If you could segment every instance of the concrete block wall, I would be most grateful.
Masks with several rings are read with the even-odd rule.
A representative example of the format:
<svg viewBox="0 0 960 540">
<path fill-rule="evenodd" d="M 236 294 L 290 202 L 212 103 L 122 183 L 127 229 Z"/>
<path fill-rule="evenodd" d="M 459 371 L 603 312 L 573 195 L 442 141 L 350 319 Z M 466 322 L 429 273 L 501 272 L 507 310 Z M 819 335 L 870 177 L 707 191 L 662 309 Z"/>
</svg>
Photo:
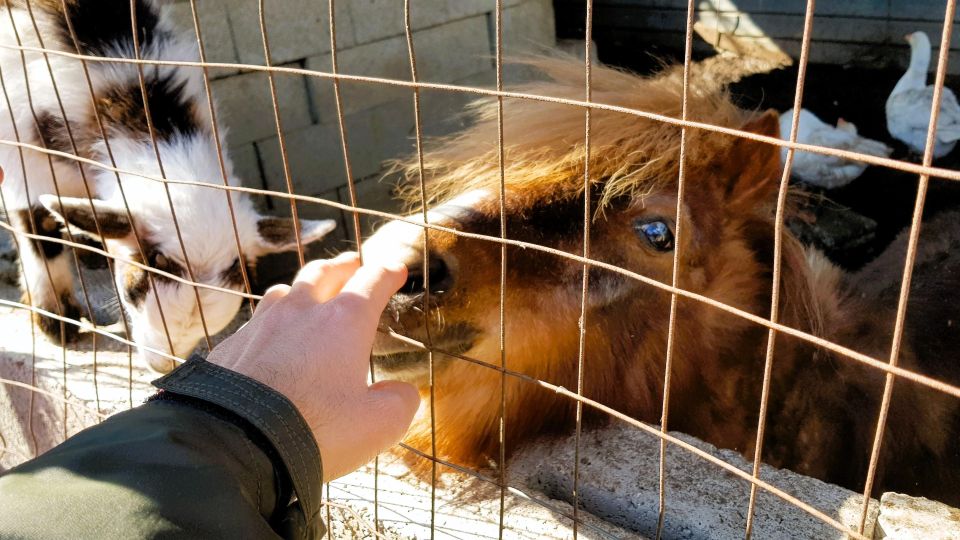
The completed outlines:
<svg viewBox="0 0 960 540">
<path fill-rule="evenodd" d="M 347 203 L 349 198 L 332 81 L 324 78 L 277 73 L 274 77 L 291 184 L 296 193 Z M 494 87 L 495 0 L 411 0 L 411 23 L 420 81 Z M 398 210 L 390 195 L 391 183 L 379 181 L 384 162 L 415 152 L 413 97 L 412 89 L 343 81 L 340 86 L 352 170 L 360 206 L 391 211 Z M 219 105 L 219 119 L 227 131 L 228 148 L 240 177 L 250 186 L 283 192 L 288 191 L 267 74 L 235 67 L 211 69 L 212 88 Z M 341 0 L 335 3 L 338 61 L 340 73 L 406 80 L 411 80 L 403 16 L 402 0 Z M 328 3 L 315 0 L 266 0 L 264 11 L 272 65 L 331 72 Z M 208 62 L 266 65 L 257 0 L 203 0 L 196 2 Z M 507 56 L 553 47 L 555 40 L 552 0 L 504 0 L 503 51 Z M 463 106 L 476 97 L 460 93 L 426 91 L 420 92 L 425 135 L 444 134 L 461 127 Z M 315 254 L 345 246 L 352 238 L 352 218 L 328 207 L 300 202 L 297 207 L 303 217 L 333 217 L 343 224 Z M 190 1 L 177 0 L 169 6 L 171 17 L 181 30 L 195 36 Z M 261 201 L 268 212 L 290 214 L 289 201 L 273 196 Z M 516 74 L 505 72 L 505 83 Z"/>
</svg>

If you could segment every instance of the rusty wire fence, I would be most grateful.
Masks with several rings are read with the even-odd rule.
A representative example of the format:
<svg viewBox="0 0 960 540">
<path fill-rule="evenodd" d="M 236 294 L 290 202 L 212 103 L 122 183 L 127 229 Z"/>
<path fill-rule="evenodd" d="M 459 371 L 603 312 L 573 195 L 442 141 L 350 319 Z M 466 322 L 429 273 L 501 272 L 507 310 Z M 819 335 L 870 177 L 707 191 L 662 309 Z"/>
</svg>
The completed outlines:
<svg viewBox="0 0 960 540">
<path fill-rule="evenodd" d="M 426 350 L 431 374 L 434 370 L 433 352 L 499 372 L 501 381 L 500 464 L 505 461 L 503 434 L 505 430 L 506 381 L 511 378 L 550 390 L 576 403 L 575 435 L 577 442 L 577 458 L 573 465 L 574 470 L 572 503 L 573 536 L 577 537 L 580 524 L 578 497 L 580 436 L 584 408 L 591 408 L 618 419 L 660 440 L 660 516 L 658 535 L 663 526 L 663 517 L 666 510 L 666 447 L 674 444 L 750 484 L 750 495 L 745 534 L 750 537 L 758 491 L 764 491 L 784 500 L 841 532 L 855 538 L 865 538 L 864 530 L 893 389 L 898 379 L 907 380 L 960 399 L 960 387 L 898 366 L 909 293 L 925 199 L 931 178 L 960 181 L 960 172 L 932 166 L 936 126 L 940 108 L 956 4 L 955 0 L 946 0 L 935 82 L 934 102 L 922 162 L 918 164 L 830 148 L 797 143 L 799 115 L 795 115 L 786 141 L 726 127 L 688 120 L 687 102 L 696 6 L 693 0 L 688 1 L 684 63 L 683 108 L 679 118 L 592 101 L 591 83 L 592 1 L 586 0 L 586 32 L 583 70 L 586 82 L 582 99 L 570 99 L 505 90 L 503 85 L 502 0 L 495 0 L 495 13 L 496 47 L 495 52 L 496 88 L 465 87 L 457 85 L 421 82 L 418 78 L 417 59 L 417 45 L 410 25 L 411 1 L 404 0 L 405 35 L 409 61 L 410 78 L 403 80 L 339 73 L 337 55 L 337 26 L 333 0 L 329 0 L 330 67 L 326 72 L 272 65 L 268 30 L 264 11 L 270 8 L 264 0 L 258 1 L 261 36 L 266 65 L 207 62 L 204 48 L 203 33 L 197 11 L 197 0 L 189 0 L 200 57 L 192 62 L 146 59 L 140 58 L 139 46 L 134 47 L 134 58 L 108 57 L 83 54 L 76 34 L 71 30 L 72 52 L 45 47 L 35 19 L 31 28 L 23 27 L 23 21 L 15 21 L 8 9 L 0 24 L 11 24 L 21 32 L 36 32 L 41 39 L 40 47 L 23 45 L 18 36 L 17 43 L 1 43 L 0 47 L 19 52 L 23 59 L 27 53 L 41 54 L 46 59 L 53 81 L 56 77 L 49 59 L 53 57 L 64 57 L 80 61 L 88 87 L 80 90 L 89 94 L 91 100 L 96 101 L 94 85 L 91 81 L 89 66 L 100 63 L 131 65 L 137 68 L 144 101 L 149 97 L 144 81 L 144 69 L 156 66 L 184 67 L 203 70 L 206 105 L 212 118 L 211 128 L 216 142 L 222 179 L 198 179 L 167 178 L 160 163 L 161 175 L 147 175 L 119 167 L 108 149 L 109 162 L 99 162 L 82 156 L 71 134 L 72 152 L 65 152 L 28 142 L 18 134 L 16 140 L 0 140 L 0 145 L 16 148 L 22 164 L 24 155 L 33 153 L 44 156 L 52 163 L 54 158 L 69 160 L 77 164 L 82 174 L 92 168 L 116 174 L 119 182 L 120 174 L 137 176 L 162 184 L 169 199 L 169 185 L 195 186 L 223 192 L 231 211 L 238 255 L 243 261 L 243 251 L 237 231 L 230 192 L 281 198 L 289 202 L 291 215 L 296 219 L 299 204 L 321 205 L 341 210 L 351 216 L 357 249 L 363 241 L 360 222 L 362 216 L 405 221 L 431 232 L 442 232 L 500 245 L 500 296 L 499 323 L 500 357 L 498 365 L 437 349 L 408 337 L 396 336 L 408 344 Z M 583 111 L 583 138 L 586 150 L 583 181 L 584 191 L 588 192 L 592 180 L 590 165 L 592 113 L 596 111 L 609 111 L 678 126 L 681 130 L 680 163 L 678 183 L 677 226 L 671 283 L 663 283 L 644 275 L 591 258 L 591 218 L 593 211 L 588 196 L 583 211 L 583 252 L 577 255 L 549 247 L 510 239 L 507 228 L 504 147 L 510 143 L 503 138 L 503 103 L 507 100 L 532 100 L 575 108 Z M 854 160 L 918 175 L 919 179 L 903 272 L 892 342 L 887 358 L 875 358 L 801 330 L 785 325 L 778 321 L 782 255 L 782 241 L 789 180 L 794 154 L 797 150 Z M 779 335 L 787 335 L 832 352 L 848 362 L 861 364 L 886 375 L 880 410 L 869 412 L 876 417 L 869 470 L 863 487 L 864 501 L 859 527 L 850 529 L 836 519 L 766 481 L 760 475 L 760 465 L 768 408 L 775 339 Z M 762 317 L 680 287 L 678 278 L 683 270 L 680 264 L 683 231 L 680 226 L 686 182 L 686 139 L 689 130 L 702 130 L 735 136 L 787 148 L 787 156 L 779 186 L 776 209 L 774 259 L 769 317 Z M 670 415 L 671 365 L 674 356 L 677 303 L 680 298 L 706 304 L 768 330 L 762 392 L 752 472 L 746 472 L 668 433 Z M 642 422 L 583 395 L 584 373 L 590 368 L 585 336 L 588 316 L 587 299 L 590 293 L 589 268 L 597 268 L 615 273 L 670 294 L 669 326 L 663 385 L 662 417 L 659 426 Z M 496 145 L 500 169 L 500 234 L 495 236 L 465 232 L 429 222 L 427 196 L 429 188 L 423 175 L 424 157 L 420 94 L 421 90 L 464 93 L 497 100 L 498 138 L 490 143 Z M 577 374 L 577 388 L 569 389 L 509 369 L 505 343 L 506 321 L 504 308 L 508 268 L 507 247 L 519 247 L 570 260 L 583 266 Z M 414 111 L 417 161 L 419 165 L 423 214 L 421 222 L 413 218 L 366 208 L 358 199 L 350 163 L 350 157 L 340 84 L 345 81 L 356 84 L 389 86 L 409 89 L 413 95 L 410 105 Z M 273 119 L 280 144 L 286 188 L 283 192 L 227 184 L 228 174 L 219 135 L 221 128 L 210 87 L 209 69 L 232 68 L 267 73 L 273 108 Z M 342 149 L 350 198 L 349 205 L 295 192 L 285 144 L 285 133 L 281 116 L 275 79 L 290 74 L 332 81 Z M 99 406 L 96 356 L 99 342 L 105 340 L 119 343 L 127 348 L 130 364 L 128 373 L 130 392 L 129 406 L 133 405 L 133 372 L 135 343 L 127 335 L 102 329 L 90 323 L 94 318 L 93 313 L 82 313 L 89 321 L 83 321 L 31 306 L 30 291 L 26 291 L 25 300 L 21 302 L 0 299 L 0 305 L 30 312 L 59 322 L 62 328 L 70 325 L 80 327 L 93 335 L 93 364 L 89 374 L 97 402 L 94 408 L 72 400 L 64 383 L 63 394 L 53 393 L 37 385 L 35 372 L 31 377 L 32 383 L 0 378 L 0 384 L 31 391 L 29 416 L 35 415 L 33 394 L 43 395 L 60 403 L 62 407 L 64 438 L 68 435 L 66 417 L 69 407 L 73 414 L 85 414 L 90 424 L 109 416 Z M 253 292 L 246 269 L 242 268 L 243 291 L 238 291 L 199 282 L 195 277 L 188 261 L 186 266 L 187 276 L 182 276 L 149 266 L 139 239 L 140 260 L 127 259 L 98 247 L 93 247 L 74 238 L 67 229 L 67 240 L 53 239 L 38 233 L 36 224 L 29 230 L 18 230 L 5 221 L 0 227 L 13 235 L 18 249 L 26 249 L 26 244 L 35 240 L 57 242 L 74 250 L 74 258 L 79 251 L 87 251 L 106 257 L 112 269 L 113 260 L 119 260 L 146 271 L 150 275 L 192 286 L 199 306 L 200 290 L 205 289 L 241 296 L 252 313 L 256 303 L 261 297 Z M 500 535 L 504 530 L 503 496 L 510 489 L 504 467 L 499 467 L 497 476 L 490 476 L 437 458 L 435 445 L 430 454 L 402 444 L 407 451 L 416 453 L 432 461 L 433 499 L 437 485 L 437 466 L 442 465 L 490 483 L 499 488 L 501 496 Z M 798 75 L 793 103 L 794 110 L 799 110 L 801 106 L 815 10 L 815 0 L 807 0 Z M 30 458 L 28 454 L 7 446 L 0 432 L 0 453 L 12 454 L 21 461 Z M 4 85 L 7 109 L 11 111 L 31 107 L 25 103 L 12 103 Z M 297 231 L 297 252 L 300 266 L 305 262 L 304 247 Z M 154 148 L 158 144 L 148 109 L 144 107 Z M 164 350 L 152 349 L 153 353 L 179 362 L 184 360 Z M 428 268 L 429 242 L 424 234 L 424 268 Z M 101 138 L 109 142 L 107 131 L 96 113 Z M 67 369 L 67 348 L 62 341 L 64 381 Z M 85 297 L 88 285 L 80 271 L 80 285 Z M 430 295 L 429 272 L 424 275 L 427 299 Z M 183 240 L 180 234 L 189 234 L 178 227 L 177 233 L 182 248 Z M 432 411 L 434 389 L 431 384 L 429 396 Z M 136 9 L 130 28 L 137 29 Z M 136 44 L 140 33 L 132 31 L 133 38 Z M 21 165 L 4 163 L 4 167 L 16 167 Z M 212 336 L 205 332 L 208 346 Z M 33 2 L 28 0 L 23 5 L 29 8 Z M 85 299 L 89 310 L 90 302 L 88 295 Z M 176 222 L 175 209 L 170 205 Z M 25 58 L 22 67 L 26 70 Z M 336 502 L 329 505 L 339 507 Z"/>
</svg>

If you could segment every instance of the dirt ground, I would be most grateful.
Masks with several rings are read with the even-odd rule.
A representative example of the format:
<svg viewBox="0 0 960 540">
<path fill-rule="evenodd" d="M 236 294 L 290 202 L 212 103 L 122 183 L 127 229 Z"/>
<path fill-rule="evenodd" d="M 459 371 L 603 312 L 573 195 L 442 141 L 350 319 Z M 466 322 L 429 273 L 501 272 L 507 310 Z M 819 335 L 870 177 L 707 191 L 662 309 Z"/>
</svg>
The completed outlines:
<svg viewBox="0 0 960 540">
<path fill-rule="evenodd" d="M 1 304 L 0 307 L 0 471 L 54 446 L 65 438 L 109 415 L 126 409 L 140 403 L 154 391 L 148 382 L 160 375 L 148 368 L 127 345 L 109 337 L 82 330 L 78 341 L 62 349 L 33 328 L 29 311 Z M 117 312 L 110 299 L 109 275 L 105 270 L 87 270 L 85 274 L 90 285 L 91 299 L 97 308 L 95 316 L 101 324 L 111 323 L 99 329 L 124 337 L 124 327 L 116 322 Z M 19 302 L 20 290 L 8 279 L 0 280 L 0 299 Z M 233 331 L 247 319 L 242 311 L 227 330 L 212 338 L 215 343 Z"/>
</svg>

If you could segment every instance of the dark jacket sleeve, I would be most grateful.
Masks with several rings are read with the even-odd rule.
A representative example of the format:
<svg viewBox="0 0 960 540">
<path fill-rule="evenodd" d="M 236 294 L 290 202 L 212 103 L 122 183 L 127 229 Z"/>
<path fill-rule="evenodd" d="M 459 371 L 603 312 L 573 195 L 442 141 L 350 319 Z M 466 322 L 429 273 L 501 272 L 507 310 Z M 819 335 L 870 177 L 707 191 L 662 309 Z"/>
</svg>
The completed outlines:
<svg viewBox="0 0 960 540">
<path fill-rule="evenodd" d="M 194 357 L 175 371 L 153 383 L 162 390 L 144 405 L 116 415 L 79 433 L 48 452 L 0 475 L 0 538 L 319 538 L 325 530 L 320 515 L 322 477 L 319 450 L 301 415 L 286 398 L 258 382 Z"/>
</svg>

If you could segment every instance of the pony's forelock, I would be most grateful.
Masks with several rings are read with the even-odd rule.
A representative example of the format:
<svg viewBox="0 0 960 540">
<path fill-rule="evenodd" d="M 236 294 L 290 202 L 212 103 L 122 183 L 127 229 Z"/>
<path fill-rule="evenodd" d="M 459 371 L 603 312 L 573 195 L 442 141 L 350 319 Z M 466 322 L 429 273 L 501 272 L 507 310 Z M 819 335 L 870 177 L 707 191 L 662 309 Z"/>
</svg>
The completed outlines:
<svg viewBox="0 0 960 540">
<path fill-rule="evenodd" d="M 578 196 L 584 188 L 585 136 L 585 108 L 528 99 L 507 98 L 503 99 L 504 183 L 507 190 L 552 189 L 561 195 Z M 681 133 L 680 126 L 632 114 L 596 109 L 591 111 L 590 158 L 590 182 L 601 185 L 600 209 L 618 197 L 639 197 L 677 181 Z M 432 140 L 423 153 L 427 204 L 434 204 L 471 189 L 498 191 L 501 179 L 497 146 L 497 99 L 485 98 L 470 104 L 468 113 L 473 125 L 457 135 Z M 647 78 L 612 68 L 599 66 L 592 68 L 592 101 L 680 119 L 682 110 L 683 68 L 674 66 Z M 525 57 L 515 62 L 537 69 L 546 79 L 518 86 L 510 90 L 528 94 L 576 100 L 585 99 L 583 62 L 570 57 Z M 726 127 L 740 127 L 750 115 L 734 105 L 726 92 L 714 81 L 696 69 L 691 73 L 688 97 L 688 118 Z M 691 171 L 717 158 L 730 144 L 732 138 L 703 130 L 687 129 L 685 162 Z M 412 159 L 394 165 L 406 178 L 399 191 L 412 209 L 421 205 L 419 161 Z"/>
</svg>

